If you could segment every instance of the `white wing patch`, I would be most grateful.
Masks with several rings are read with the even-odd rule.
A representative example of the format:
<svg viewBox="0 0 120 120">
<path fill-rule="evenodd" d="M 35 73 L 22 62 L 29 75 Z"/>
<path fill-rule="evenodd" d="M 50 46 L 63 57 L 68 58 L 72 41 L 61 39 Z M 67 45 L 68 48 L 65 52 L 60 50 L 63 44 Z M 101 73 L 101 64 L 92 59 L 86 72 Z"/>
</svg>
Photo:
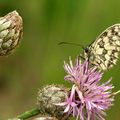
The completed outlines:
<svg viewBox="0 0 120 120">
<path fill-rule="evenodd" d="M 89 52 L 87 56 L 88 57 L 89 55 L 89 61 L 93 64 L 97 65 L 101 70 L 106 70 L 114 66 L 116 63 L 118 59 L 118 55 L 120 51 L 120 24 L 116 24 L 112 26 L 111 26 L 104 31 L 104 32 L 100 34 L 96 40 L 90 45 L 89 44 L 88 50 L 89 48 Z"/>
</svg>

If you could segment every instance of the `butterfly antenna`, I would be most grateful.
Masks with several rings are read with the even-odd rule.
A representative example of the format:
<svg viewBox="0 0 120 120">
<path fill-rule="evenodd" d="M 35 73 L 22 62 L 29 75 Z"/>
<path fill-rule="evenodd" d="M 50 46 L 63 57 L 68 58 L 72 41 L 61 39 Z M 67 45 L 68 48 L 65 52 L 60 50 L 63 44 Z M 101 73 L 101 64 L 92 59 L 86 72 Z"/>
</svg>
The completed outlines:
<svg viewBox="0 0 120 120">
<path fill-rule="evenodd" d="M 78 46 L 82 47 L 84 50 L 84 46 L 80 44 L 68 42 L 61 42 L 59 43 L 58 44 L 58 45 L 62 45 L 66 44 Z"/>
</svg>

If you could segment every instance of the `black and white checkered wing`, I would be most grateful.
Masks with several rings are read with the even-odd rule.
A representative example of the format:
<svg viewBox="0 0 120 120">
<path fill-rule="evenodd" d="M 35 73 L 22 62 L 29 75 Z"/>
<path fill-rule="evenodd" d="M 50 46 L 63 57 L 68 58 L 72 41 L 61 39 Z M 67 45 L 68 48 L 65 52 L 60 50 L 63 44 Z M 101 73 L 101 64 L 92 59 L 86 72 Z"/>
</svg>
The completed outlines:
<svg viewBox="0 0 120 120">
<path fill-rule="evenodd" d="M 114 65 L 115 65 L 118 59 L 118 55 L 120 51 L 120 24 L 116 24 L 112 26 L 111 26 L 104 31 L 103 33 L 98 36 L 98 37 L 88 48 L 90 52 L 89 54 L 89 58 L 90 62 L 96 65 L 102 70 L 106 70 L 110 68 Z"/>
</svg>

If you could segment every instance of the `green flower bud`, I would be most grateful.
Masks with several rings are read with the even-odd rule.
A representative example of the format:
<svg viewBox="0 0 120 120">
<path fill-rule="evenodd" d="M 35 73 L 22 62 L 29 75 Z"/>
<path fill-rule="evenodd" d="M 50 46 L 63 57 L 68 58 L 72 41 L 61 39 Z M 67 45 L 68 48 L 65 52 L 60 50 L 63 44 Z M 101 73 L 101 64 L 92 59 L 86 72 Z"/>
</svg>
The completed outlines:
<svg viewBox="0 0 120 120">
<path fill-rule="evenodd" d="M 54 117 L 59 120 L 67 120 L 65 119 L 69 116 L 68 115 L 64 113 L 64 107 L 62 107 L 57 105 L 55 105 L 64 101 L 67 93 L 67 89 L 65 87 L 58 85 L 49 85 L 45 87 L 41 90 L 39 90 L 38 94 L 38 98 L 37 100 L 38 106 L 41 112 L 41 109 L 43 114 L 48 114 L 53 117 Z"/>
<path fill-rule="evenodd" d="M 19 15 L 17 11 L 12 11 L 14 12 L 9 13 L 3 17 L 0 17 L 0 56 L 5 56 L 11 54 L 15 48 L 19 45 L 20 40 L 23 34 L 23 24 L 22 19 Z"/>
</svg>

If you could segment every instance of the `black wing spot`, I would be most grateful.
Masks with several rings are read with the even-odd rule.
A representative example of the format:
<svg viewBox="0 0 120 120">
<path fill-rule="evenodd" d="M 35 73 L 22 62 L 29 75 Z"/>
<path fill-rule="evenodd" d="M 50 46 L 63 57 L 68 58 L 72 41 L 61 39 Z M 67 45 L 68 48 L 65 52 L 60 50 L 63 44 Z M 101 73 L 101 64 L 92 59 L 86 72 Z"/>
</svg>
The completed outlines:
<svg viewBox="0 0 120 120">
<path fill-rule="evenodd" d="M 107 36 L 107 33 L 109 32 L 105 32 L 104 31 L 103 36 Z"/>
<path fill-rule="evenodd" d="M 115 32 L 115 35 L 118 35 L 118 32 Z"/>
</svg>

